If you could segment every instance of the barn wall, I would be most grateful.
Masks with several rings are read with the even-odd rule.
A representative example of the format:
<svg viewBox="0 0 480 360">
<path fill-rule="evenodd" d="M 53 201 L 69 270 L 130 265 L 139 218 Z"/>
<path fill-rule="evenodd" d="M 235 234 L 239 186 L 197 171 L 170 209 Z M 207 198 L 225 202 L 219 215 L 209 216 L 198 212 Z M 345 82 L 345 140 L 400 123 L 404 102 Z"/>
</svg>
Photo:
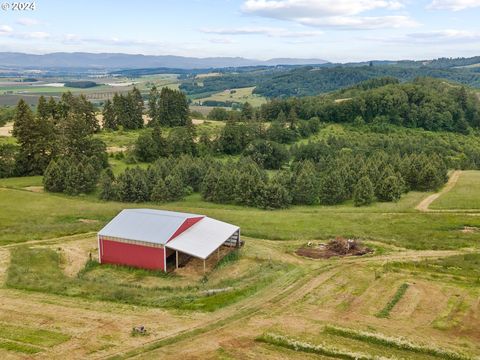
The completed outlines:
<svg viewBox="0 0 480 360">
<path fill-rule="evenodd" d="M 163 247 L 152 247 L 133 244 L 108 240 L 100 238 L 100 249 L 101 263 L 116 264 L 155 270 L 165 270 L 164 249 Z"/>
</svg>

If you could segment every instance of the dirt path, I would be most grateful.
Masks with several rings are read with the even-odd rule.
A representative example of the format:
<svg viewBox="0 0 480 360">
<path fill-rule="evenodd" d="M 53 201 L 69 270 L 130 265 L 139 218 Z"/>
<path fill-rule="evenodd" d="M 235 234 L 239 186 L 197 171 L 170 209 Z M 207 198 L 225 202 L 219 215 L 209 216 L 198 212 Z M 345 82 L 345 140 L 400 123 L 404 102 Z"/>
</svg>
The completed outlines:
<svg viewBox="0 0 480 360">
<path fill-rule="evenodd" d="M 429 207 L 432 203 L 442 195 L 450 191 L 456 184 L 461 174 L 461 171 L 457 170 L 452 173 L 447 183 L 442 189 L 442 190 L 436 193 L 429 196 L 421 201 L 415 208 L 415 209 L 420 211 L 422 212 L 426 212 L 433 211 L 429 209 Z"/>
<path fill-rule="evenodd" d="M 0 249 L 0 285 L 1 287 L 4 283 L 6 278 L 6 274 L 10 263 L 10 251 L 7 249 Z"/>
<path fill-rule="evenodd" d="M 73 241 L 82 239 L 86 237 L 91 237 L 96 235 L 96 232 L 85 232 L 87 233 L 82 233 L 71 235 L 55 238 L 46 239 L 38 240 L 33 240 L 24 242 L 14 243 L 4 245 L 0 246 L 0 249 L 13 248 L 18 246 L 31 245 L 36 245 L 43 244 L 45 245 L 59 243 L 63 243 L 67 241 Z"/>
<path fill-rule="evenodd" d="M 73 242 L 68 242 L 60 246 L 65 258 L 64 271 L 67 276 L 72 277 L 76 276 L 81 269 L 85 266 L 85 264 L 89 258 L 89 254 L 95 254 L 96 251 L 95 248 L 97 244 L 96 239 L 93 235 L 92 237 L 84 240 Z"/>
<path fill-rule="evenodd" d="M 8 123 L 4 126 L 0 127 L 0 136 L 8 136 L 8 137 L 12 136 L 11 132 L 13 131 L 13 123 Z"/>
</svg>

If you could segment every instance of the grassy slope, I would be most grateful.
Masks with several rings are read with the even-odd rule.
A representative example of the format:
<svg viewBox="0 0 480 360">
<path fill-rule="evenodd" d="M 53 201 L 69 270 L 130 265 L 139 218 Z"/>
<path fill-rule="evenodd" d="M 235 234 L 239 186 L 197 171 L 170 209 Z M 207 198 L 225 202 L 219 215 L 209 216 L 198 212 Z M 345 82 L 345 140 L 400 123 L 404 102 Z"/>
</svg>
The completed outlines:
<svg viewBox="0 0 480 360">
<path fill-rule="evenodd" d="M 288 210 L 269 211 L 226 205 L 220 205 L 202 201 L 197 193 L 182 201 L 156 206 L 152 204 L 125 204 L 117 202 L 101 202 L 93 196 L 71 197 L 63 195 L 43 193 L 35 193 L 24 190 L 25 187 L 39 185 L 41 180 L 38 176 L 33 178 L 9 179 L 0 180 L 0 221 L 3 225 L 0 234 L 0 244 L 29 241 L 98 230 L 124 207 L 155 207 L 204 214 L 239 225 L 244 235 L 253 237 L 277 240 L 300 239 L 327 239 L 338 235 L 376 240 L 405 247 L 423 249 L 447 249 L 474 246 L 474 234 L 466 234 L 459 231 L 465 225 L 480 226 L 480 219 L 459 214 L 417 213 L 410 209 L 425 195 L 421 193 L 410 193 L 398 203 L 379 203 L 366 208 L 356 208 L 349 204 L 332 207 L 317 206 L 313 207 L 294 207 Z M 82 222 L 82 219 L 98 220 L 98 222 Z"/>
<path fill-rule="evenodd" d="M 476 171 L 463 171 L 455 187 L 432 203 L 430 207 L 432 209 L 480 209 L 480 172 Z"/>
</svg>

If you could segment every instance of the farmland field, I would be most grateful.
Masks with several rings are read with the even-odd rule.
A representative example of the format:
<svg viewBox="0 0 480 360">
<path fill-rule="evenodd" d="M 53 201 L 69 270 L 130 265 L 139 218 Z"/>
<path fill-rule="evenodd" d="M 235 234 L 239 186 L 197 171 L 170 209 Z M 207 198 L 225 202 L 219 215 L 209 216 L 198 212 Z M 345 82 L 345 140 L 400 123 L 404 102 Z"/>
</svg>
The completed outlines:
<svg viewBox="0 0 480 360">
<path fill-rule="evenodd" d="M 94 195 L 73 197 L 42 192 L 41 177 L 0 179 L 0 281 L 2 281 L 0 323 L 22 325 L 13 327 L 3 326 L 0 335 L 0 356 L 14 359 L 29 356 L 53 359 L 69 356 L 79 358 L 177 358 L 179 346 L 185 358 L 199 357 L 216 359 L 235 358 L 298 359 L 346 356 L 350 354 L 411 359 L 465 359 L 480 354 L 479 339 L 478 299 L 480 295 L 479 246 L 477 233 L 462 231 L 465 226 L 480 228 L 480 220 L 470 212 L 418 212 L 414 208 L 428 193 L 410 192 L 397 203 L 382 203 L 363 208 L 356 208 L 348 204 L 331 207 L 294 207 L 288 210 L 268 211 L 203 202 L 196 193 L 179 202 L 164 204 L 160 208 L 204 214 L 240 225 L 246 244 L 237 257 L 218 266 L 210 261 L 206 278 L 195 261 L 172 275 L 98 264 L 95 232 L 127 204 L 97 201 Z M 373 256 L 311 260 L 295 255 L 295 250 L 308 242 L 321 243 L 337 235 L 360 238 L 375 250 Z M 131 336 L 131 327 L 142 324 L 149 330 L 147 336 Z M 205 291 L 221 288 L 231 289 L 213 296 L 205 296 Z M 466 172 L 469 182 L 479 176 L 477 172 Z M 463 184 L 460 180 L 451 192 Z M 134 204 L 138 208 L 152 205 Z M 385 316 L 377 316 L 386 309 Z"/>
<path fill-rule="evenodd" d="M 248 87 L 246 88 L 240 88 L 227 90 L 217 93 L 211 95 L 207 97 L 196 99 L 193 101 L 196 103 L 202 103 L 206 101 L 233 102 L 242 103 L 249 102 L 253 106 L 259 106 L 267 102 L 267 98 L 257 95 L 253 94 L 254 87 Z"/>
<path fill-rule="evenodd" d="M 98 86 L 87 88 L 79 88 L 62 86 L 64 83 L 73 80 L 70 78 L 50 78 L 32 83 L 24 83 L 20 82 L 15 78 L 0 81 L 0 106 L 5 105 L 14 105 L 22 98 L 32 104 L 36 104 L 40 95 L 58 97 L 68 91 L 78 95 L 83 93 L 90 101 L 100 101 L 112 98 L 115 92 L 121 93 L 131 91 L 134 85 L 143 93 L 147 94 L 150 88 L 154 85 L 159 88 L 163 87 L 178 88 L 178 83 L 177 76 L 173 74 L 163 74 L 157 75 L 144 76 L 133 79 L 118 77 L 111 77 L 91 78 L 81 79 L 96 82 Z M 79 79 L 73 79 L 75 82 Z"/>
</svg>

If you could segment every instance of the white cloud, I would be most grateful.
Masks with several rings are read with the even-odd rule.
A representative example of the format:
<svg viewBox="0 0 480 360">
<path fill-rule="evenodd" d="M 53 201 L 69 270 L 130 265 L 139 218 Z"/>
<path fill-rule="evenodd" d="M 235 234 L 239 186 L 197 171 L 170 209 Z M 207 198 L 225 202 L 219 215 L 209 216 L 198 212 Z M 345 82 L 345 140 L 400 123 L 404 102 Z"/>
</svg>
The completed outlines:
<svg viewBox="0 0 480 360">
<path fill-rule="evenodd" d="M 465 9 L 470 8 L 480 7 L 480 0 L 433 0 L 428 7 L 430 9 L 441 10 L 445 10 L 460 11 Z"/>
<path fill-rule="evenodd" d="M 45 32 L 37 31 L 39 32 L 35 32 L 21 33 L 17 35 L 16 36 L 20 38 L 27 39 L 41 40 L 50 38 L 51 36 L 49 33 Z"/>
<path fill-rule="evenodd" d="M 423 32 L 411 33 L 397 37 L 391 37 L 363 38 L 363 40 L 384 42 L 385 43 L 399 43 L 419 46 L 419 44 L 426 45 L 451 45 L 469 43 L 478 43 L 480 40 L 480 32 L 466 30 L 450 29 L 444 29 L 446 30 L 429 31 Z"/>
<path fill-rule="evenodd" d="M 227 45 L 236 43 L 231 39 L 229 38 L 213 38 L 209 39 L 209 41 L 214 44 L 222 44 Z"/>
<path fill-rule="evenodd" d="M 40 23 L 38 20 L 30 18 L 21 18 L 17 20 L 16 23 L 25 26 L 30 26 L 39 25 Z"/>
<path fill-rule="evenodd" d="M 402 27 L 412 27 L 418 25 L 415 21 L 404 15 L 400 16 L 359 16 L 360 14 L 374 10 L 383 10 L 392 11 L 404 8 L 404 1 L 394 0 L 246 0 L 243 5 L 242 9 L 244 13 L 282 20 L 293 21 L 304 25 L 361 29 L 395 28 Z"/>
<path fill-rule="evenodd" d="M 356 29 L 369 29 L 392 28 L 405 28 L 418 26 L 417 22 L 406 16 L 390 16 L 368 17 L 356 17 L 334 16 L 336 17 L 314 18 L 305 18 L 297 19 L 297 21 L 305 25 L 315 26 L 320 27 L 320 26 Z"/>
<path fill-rule="evenodd" d="M 417 42 L 426 43 L 436 43 L 459 42 L 476 42 L 480 40 L 480 33 L 466 30 L 448 29 L 443 30 L 418 33 L 412 33 L 407 35 L 407 38 L 413 40 Z"/>
<path fill-rule="evenodd" d="M 63 44 L 69 45 L 86 44 L 90 44 L 110 46 L 126 46 L 126 47 L 142 45 L 149 46 L 159 46 L 163 45 L 163 43 L 145 40 L 129 39 L 123 39 L 116 37 L 83 37 L 79 35 L 75 34 L 66 34 L 61 40 Z"/>
<path fill-rule="evenodd" d="M 205 33 L 221 35 L 264 35 L 272 37 L 284 37 L 291 38 L 310 37 L 322 35 L 324 33 L 321 31 L 292 31 L 287 29 L 274 27 L 266 27 L 251 26 L 247 27 L 227 28 L 204 28 L 199 30 Z"/>
<path fill-rule="evenodd" d="M 5 35 L 9 34 L 13 32 L 13 30 L 10 26 L 6 25 L 0 25 L 0 35 Z"/>
</svg>

